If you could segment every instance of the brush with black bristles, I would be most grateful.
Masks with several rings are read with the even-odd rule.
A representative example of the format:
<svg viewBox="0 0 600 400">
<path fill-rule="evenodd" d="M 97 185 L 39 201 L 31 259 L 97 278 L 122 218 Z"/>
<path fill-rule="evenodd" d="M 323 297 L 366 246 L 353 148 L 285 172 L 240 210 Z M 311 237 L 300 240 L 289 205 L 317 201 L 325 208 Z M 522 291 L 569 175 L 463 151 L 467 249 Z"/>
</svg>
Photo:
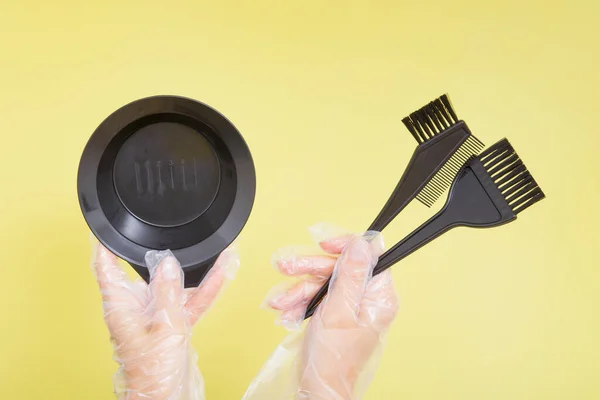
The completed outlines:
<svg viewBox="0 0 600 400">
<path fill-rule="evenodd" d="M 483 143 L 472 134 L 464 121 L 458 119 L 446 93 L 401 120 L 419 144 L 415 150 L 402 176 L 393 192 L 380 212 L 368 229 L 370 231 L 381 231 L 415 198 L 430 208 L 440 196 L 449 188 L 456 173 L 468 158 L 479 153 L 484 147 Z"/>
<path fill-rule="evenodd" d="M 481 228 L 495 227 L 514 221 L 521 212 L 543 199 L 545 195 L 507 139 L 502 139 L 476 157 L 472 157 L 459 172 L 453 182 L 445 205 L 438 213 L 382 255 L 373 271 L 373 275 L 379 274 L 399 261 L 449 230 L 458 226 Z M 307 310 L 306 318 L 310 317 L 322 299 L 322 295 L 314 297 L 312 301 L 315 305 Z"/>
</svg>

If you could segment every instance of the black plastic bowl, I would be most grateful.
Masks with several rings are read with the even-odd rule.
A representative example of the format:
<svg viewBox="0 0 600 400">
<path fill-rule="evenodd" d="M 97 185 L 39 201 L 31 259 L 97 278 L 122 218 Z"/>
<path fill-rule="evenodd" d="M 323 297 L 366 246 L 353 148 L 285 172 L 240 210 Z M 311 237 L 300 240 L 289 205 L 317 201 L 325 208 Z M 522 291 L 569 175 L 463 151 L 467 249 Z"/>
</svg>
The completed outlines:
<svg viewBox="0 0 600 400">
<path fill-rule="evenodd" d="M 181 263 L 185 277 L 185 287 L 197 286 L 212 266 L 221 252 L 231 244 L 241 231 L 249 218 L 255 197 L 256 181 L 254 164 L 248 147 L 238 130 L 221 114 L 207 105 L 188 98 L 173 96 L 156 96 L 137 100 L 120 108 L 103 121 L 90 138 L 81 156 L 77 181 L 79 202 L 86 222 L 99 241 L 115 254 L 130 263 L 140 276 L 148 282 L 150 277 L 143 258 L 148 250 L 171 250 Z"/>
</svg>

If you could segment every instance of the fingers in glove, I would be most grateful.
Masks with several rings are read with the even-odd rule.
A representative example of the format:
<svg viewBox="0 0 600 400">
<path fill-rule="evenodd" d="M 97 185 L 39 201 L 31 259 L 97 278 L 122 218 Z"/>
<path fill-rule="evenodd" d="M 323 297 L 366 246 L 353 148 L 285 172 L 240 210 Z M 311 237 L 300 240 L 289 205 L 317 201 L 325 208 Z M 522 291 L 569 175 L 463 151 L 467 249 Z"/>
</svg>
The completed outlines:
<svg viewBox="0 0 600 400">
<path fill-rule="evenodd" d="M 360 309 L 360 303 L 366 289 L 367 284 L 371 277 L 373 269 L 377 261 L 377 257 L 373 252 L 372 245 L 368 242 L 369 235 L 354 237 L 346 246 L 337 261 L 332 278 L 328 295 L 321 306 L 323 309 L 323 316 L 324 320 L 334 324 L 349 321 L 355 322 Z"/>
<path fill-rule="evenodd" d="M 273 309 L 280 311 L 288 310 L 301 304 L 308 304 L 309 299 L 312 298 L 333 271 L 337 257 L 333 257 L 328 255 L 312 255 L 315 249 L 305 249 L 297 247 L 288 247 L 277 250 L 273 255 L 271 261 L 275 268 L 284 275 L 295 277 L 307 277 L 293 284 L 276 285 L 267 295 L 263 304 Z"/>
<path fill-rule="evenodd" d="M 284 311 L 279 314 L 276 320 L 276 325 L 284 326 L 287 330 L 291 331 L 295 331 L 299 329 L 303 323 L 306 310 L 306 305 L 300 305 L 293 308 Z"/>
<path fill-rule="evenodd" d="M 279 257 L 275 254 L 273 262 L 278 271 L 284 275 L 289 276 L 295 276 L 310 275 L 323 277 L 331 275 L 337 258 L 325 255 L 305 256 L 283 256 Z"/>
<path fill-rule="evenodd" d="M 164 328 L 173 329 L 176 331 L 184 331 L 186 320 L 183 310 L 183 273 L 180 264 L 170 251 L 151 251 L 146 254 L 146 263 L 150 272 L 150 290 L 152 297 L 152 303 L 154 314 L 152 325 L 147 327 L 147 329 L 159 329 Z"/>
<path fill-rule="evenodd" d="M 345 236 L 336 237 L 322 241 L 318 245 L 326 252 L 332 254 L 341 254 L 343 250 L 347 245 L 350 241 L 356 237 L 356 235 L 343 235 Z M 368 232 L 365 234 L 371 246 L 374 253 L 377 257 L 384 253 L 385 249 L 383 237 L 380 233 L 376 232 Z"/>
<path fill-rule="evenodd" d="M 319 246 L 326 252 L 330 254 L 337 254 L 337 255 L 341 254 L 343 250 L 347 245 L 355 236 L 350 234 L 342 236 L 328 239 L 319 242 Z"/>
<path fill-rule="evenodd" d="M 337 258 L 327 255 L 312 255 L 314 249 L 305 249 L 294 247 L 281 248 L 273 254 L 271 261 L 275 268 L 284 275 L 295 277 L 307 277 L 291 285 L 287 284 L 277 286 L 272 289 L 267 296 L 263 304 L 276 310 L 284 310 L 289 309 L 303 302 L 306 304 L 309 297 L 315 294 L 318 289 L 332 272 Z"/>
<path fill-rule="evenodd" d="M 309 233 L 314 243 L 327 243 L 333 246 L 330 251 L 324 250 L 331 254 L 340 254 L 343 247 L 354 236 L 353 233 L 341 227 L 328 223 L 319 223 L 309 227 Z"/>
<path fill-rule="evenodd" d="M 389 326 L 396 316 L 399 306 L 399 301 L 393 281 L 391 270 L 387 270 L 377 275 L 368 283 L 364 296 L 361 301 L 359 317 L 359 323 L 364 326 L 370 326 L 380 332 L 384 332 Z"/>
<path fill-rule="evenodd" d="M 144 307 L 132 289 L 129 278 L 119 265 L 116 256 L 109 251 L 102 244 L 97 243 L 94 248 L 92 259 L 92 266 L 102 297 L 105 321 L 111 334 L 118 340 L 129 333 L 134 334 L 139 327 L 139 322 L 137 319 L 137 312 Z"/>
<path fill-rule="evenodd" d="M 194 291 L 192 295 L 186 303 L 185 307 L 188 314 L 188 320 L 190 325 L 194 325 L 200 318 L 210 307 L 220 292 L 225 282 L 225 274 L 223 269 L 213 267 L 201 284 Z"/>
<path fill-rule="evenodd" d="M 315 296 L 319 289 L 324 283 L 326 279 L 320 278 L 307 278 L 309 279 L 302 280 L 283 290 L 276 287 L 267 297 L 266 304 L 274 310 L 283 311 L 302 306 L 306 307 L 310 300 Z"/>
<path fill-rule="evenodd" d="M 233 280 L 239 267 L 239 258 L 235 247 L 230 247 L 221 254 L 199 287 L 195 289 L 187 301 L 185 307 L 188 313 L 188 321 L 193 326 L 203 314 L 209 309 L 223 289 L 227 281 Z"/>
<path fill-rule="evenodd" d="M 98 243 L 95 247 L 92 257 L 92 268 L 100 289 L 107 289 L 113 287 L 124 287 L 128 286 L 130 282 L 128 276 L 119 266 L 116 256 L 106 249 L 102 244 Z"/>
</svg>

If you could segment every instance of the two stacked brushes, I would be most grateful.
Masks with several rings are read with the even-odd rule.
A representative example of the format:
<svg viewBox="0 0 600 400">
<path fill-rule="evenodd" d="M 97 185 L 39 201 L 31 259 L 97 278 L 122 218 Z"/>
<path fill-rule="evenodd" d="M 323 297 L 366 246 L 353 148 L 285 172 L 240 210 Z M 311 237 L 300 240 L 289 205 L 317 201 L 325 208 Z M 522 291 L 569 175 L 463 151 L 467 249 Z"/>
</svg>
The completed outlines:
<svg viewBox="0 0 600 400">
<path fill-rule="evenodd" d="M 508 140 L 504 138 L 482 152 L 484 144 L 471 133 L 464 121 L 458 119 L 447 95 L 443 95 L 403 119 L 403 123 L 417 141 L 418 145 L 401 179 L 381 211 L 367 230 L 381 231 L 415 198 L 430 208 L 450 186 L 450 190 L 445 205 L 440 211 L 381 256 L 373 272 L 376 276 L 402 259 L 452 228 L 460 226 L 485 228 L 498 226 L 514 221 L 518 214 L 544 198 L 545 196 Z M 311 317 L 327 293 L 330 280 L 328 280 L 311 301 L 308 306 L 305 318 Z"/>
</svg>

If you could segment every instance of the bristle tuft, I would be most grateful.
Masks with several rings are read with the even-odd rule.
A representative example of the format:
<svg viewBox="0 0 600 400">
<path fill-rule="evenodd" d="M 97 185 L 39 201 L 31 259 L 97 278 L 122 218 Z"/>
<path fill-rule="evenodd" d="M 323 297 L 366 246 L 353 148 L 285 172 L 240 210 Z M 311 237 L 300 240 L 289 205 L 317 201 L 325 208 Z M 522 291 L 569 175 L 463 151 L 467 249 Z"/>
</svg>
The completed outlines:
<svg viewBox="0 0 600 400">
<path fill-rule="evenodd" d="M 541 189 L 531 175 L 524 164 L 507 139 L 503 139 L 491 146 L 479 155 L 479 159 L 515 214 L 519 213 L 538 201 L 542 200 L 545 196 Z"/>
<path fill-rule="evenodd" d="M 449 98 L 447 94 L 443 94 L 440 99 L 448 111 L 451 115 L 454 120 L 457 121 L 458 119 L 454 111 Z"/>
<path fill-rule="evenodd" d="M 470 135 L 463 143 L 453 155 L 425 186 L 421 190 L 416 197 L 421 203 L 430 208 L 451 185 L 457 173 L 467 161 L 480 152 L 484 146 L 476 137 Z"/>
<path fill-rule="evenodd" d="M 423 141 L 409 117 L 406 117 L 402 119 L 402 121 L 405 126 L 413 136 L 418 143 L 422 143 Z"/>
<path fill-rule="evenodd" d="M 403 119 L 402 122 L 415 138 L 419 144 L 426 142 L 458 122 L 459 120 L 453 108 L 447 95 L 443 95 Z"/>
</svg>

